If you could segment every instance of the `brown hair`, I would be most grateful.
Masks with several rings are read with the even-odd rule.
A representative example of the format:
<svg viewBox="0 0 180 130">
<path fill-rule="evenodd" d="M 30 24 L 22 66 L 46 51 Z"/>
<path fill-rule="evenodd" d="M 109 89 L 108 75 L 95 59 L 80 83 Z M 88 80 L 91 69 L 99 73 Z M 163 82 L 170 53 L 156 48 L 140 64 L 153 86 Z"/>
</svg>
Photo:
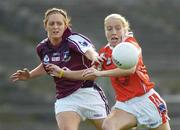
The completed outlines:
<svg viewBox="0 0 180 130">
<path fill-rule="evenodd" d="M 45 26 L 47 24 L 48 18 L 49 15 L 58 13 L 61 14 L 64 18 L 65 25 L 69 27 L 70 25 L 71 27 L 70 21 L 70 17 L 68 16 L 66 11 L 62 9 L 54 8 L 50 8 L 52 9 L 48 9 L 45 13 L 44 16 L 44 20 L 43 21 Z"/>
</svg>

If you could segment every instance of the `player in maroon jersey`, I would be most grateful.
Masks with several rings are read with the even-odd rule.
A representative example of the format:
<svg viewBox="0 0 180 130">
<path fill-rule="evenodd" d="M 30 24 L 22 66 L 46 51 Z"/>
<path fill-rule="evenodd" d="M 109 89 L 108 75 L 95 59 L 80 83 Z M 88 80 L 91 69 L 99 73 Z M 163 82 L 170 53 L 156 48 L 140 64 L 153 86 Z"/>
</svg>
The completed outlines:
<svg viewBox="0 0 180 130">
<path fill-rule="evenodd" d="M 37 53 L 41 61 L 40 65 L 34 69 L 30 71 L 26 69 L 22 70 L 19 70 L 10 76 L 13 82 L 20 80 L 26 80 L 37 77 L 47 74 L 51 74 L 48 67 L 52 64 L 54 64 L 61 68 L 68 70 L 69 75 L 65 76 L 63 71 L 60 72 L 56 78 L 53 74 L 54 81 L 56 85 L 56 95 L 55 110 L 57 123 L 60 130 L 78 130 L 81 120 L 85 120 L 86 118 L 92 121 L 92 122 L 98 130 L 102 130 L 101 126 L 104 118 L 107 116 L 109 109 L 106 98 L 103 92 L 99 86 L 95 83 L 93 77 L 88 78 L 82 77 L 83 70 L 89 68 L 95 62 L 100 62 L 101 59 L 98 54 L 95 50 L 93 45 L 90 40 L 86 37 L 78 33 L 72 32 L 70 26 L 70 20 L 66 12 L 61 9 L 53 8 L 46 11 L 44 19 L 44 26 L 47 33 L 47 38 L 40 42 L 37 46 Z"/>
</svg>

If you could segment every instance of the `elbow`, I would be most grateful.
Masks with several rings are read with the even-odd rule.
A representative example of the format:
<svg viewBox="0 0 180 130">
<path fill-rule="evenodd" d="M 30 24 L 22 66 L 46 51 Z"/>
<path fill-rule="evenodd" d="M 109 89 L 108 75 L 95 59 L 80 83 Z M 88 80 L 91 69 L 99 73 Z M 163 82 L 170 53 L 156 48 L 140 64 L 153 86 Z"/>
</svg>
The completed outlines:
<svg viewBox="0 0 180 130">
<path fill-rule="evenodd" d="M 85 52 L 85 56 L 90 60 L 92 60 L 91 52 L 92 51 L 88 50 Z"/>
</svg>

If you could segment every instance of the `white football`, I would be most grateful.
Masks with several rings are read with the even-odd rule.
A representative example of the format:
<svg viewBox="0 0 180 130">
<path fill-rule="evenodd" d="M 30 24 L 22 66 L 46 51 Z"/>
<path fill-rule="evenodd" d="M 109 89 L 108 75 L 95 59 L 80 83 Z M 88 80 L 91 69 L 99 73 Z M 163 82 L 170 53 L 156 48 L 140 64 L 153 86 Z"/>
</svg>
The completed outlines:
<svg viewBox="0 0 180 130">
<path fill-rule="evenodd" d="M 112 60 L 115 65 L 121 69 L 129 69 L 133 67 L 138 63 L 138 59 L 139 55 L 138 50 L 132 43 L 124 42 L 123 42 L 119 44 L 113 49 L 112 54 Z"/>
</svg>

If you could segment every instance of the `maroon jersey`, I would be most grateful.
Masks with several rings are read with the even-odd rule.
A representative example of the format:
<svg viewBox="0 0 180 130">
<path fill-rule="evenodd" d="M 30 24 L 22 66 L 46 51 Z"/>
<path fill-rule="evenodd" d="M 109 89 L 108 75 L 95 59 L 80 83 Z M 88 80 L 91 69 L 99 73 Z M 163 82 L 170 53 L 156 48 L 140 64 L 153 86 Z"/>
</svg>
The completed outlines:
<svg viewBox="0 0 180 130">
<path fill-rule="evenodd" d="M 71 70 L 80 70 L 85 69 L 91 66 L 91 61 L 85 57 L 84 53 L 90 48 L 94 48 L 94 47 L 90 40 L 84 36 L 78 33 L 73 33 L 69 28 L 64 32 L 63 37 L 61 42 L 58 47 L 57 45 L 56 47 L 51 44 L 49 39 L 47 38 L 45 39 L 37 45 L 37 53 L 43 65 L 50 63 L 56 64 L 57 65 L 62 68 L 65 67 L 69 68 Z M 94 83 L 94 81 L 71 80 L 63 77 L 61 78 L 54 77 L 54 80 L 56 84 L 56 98 L 62 98 L 69 95 L 75 91 L 79 88 L 84 87 L 92 87 Z"/>
</svg>

